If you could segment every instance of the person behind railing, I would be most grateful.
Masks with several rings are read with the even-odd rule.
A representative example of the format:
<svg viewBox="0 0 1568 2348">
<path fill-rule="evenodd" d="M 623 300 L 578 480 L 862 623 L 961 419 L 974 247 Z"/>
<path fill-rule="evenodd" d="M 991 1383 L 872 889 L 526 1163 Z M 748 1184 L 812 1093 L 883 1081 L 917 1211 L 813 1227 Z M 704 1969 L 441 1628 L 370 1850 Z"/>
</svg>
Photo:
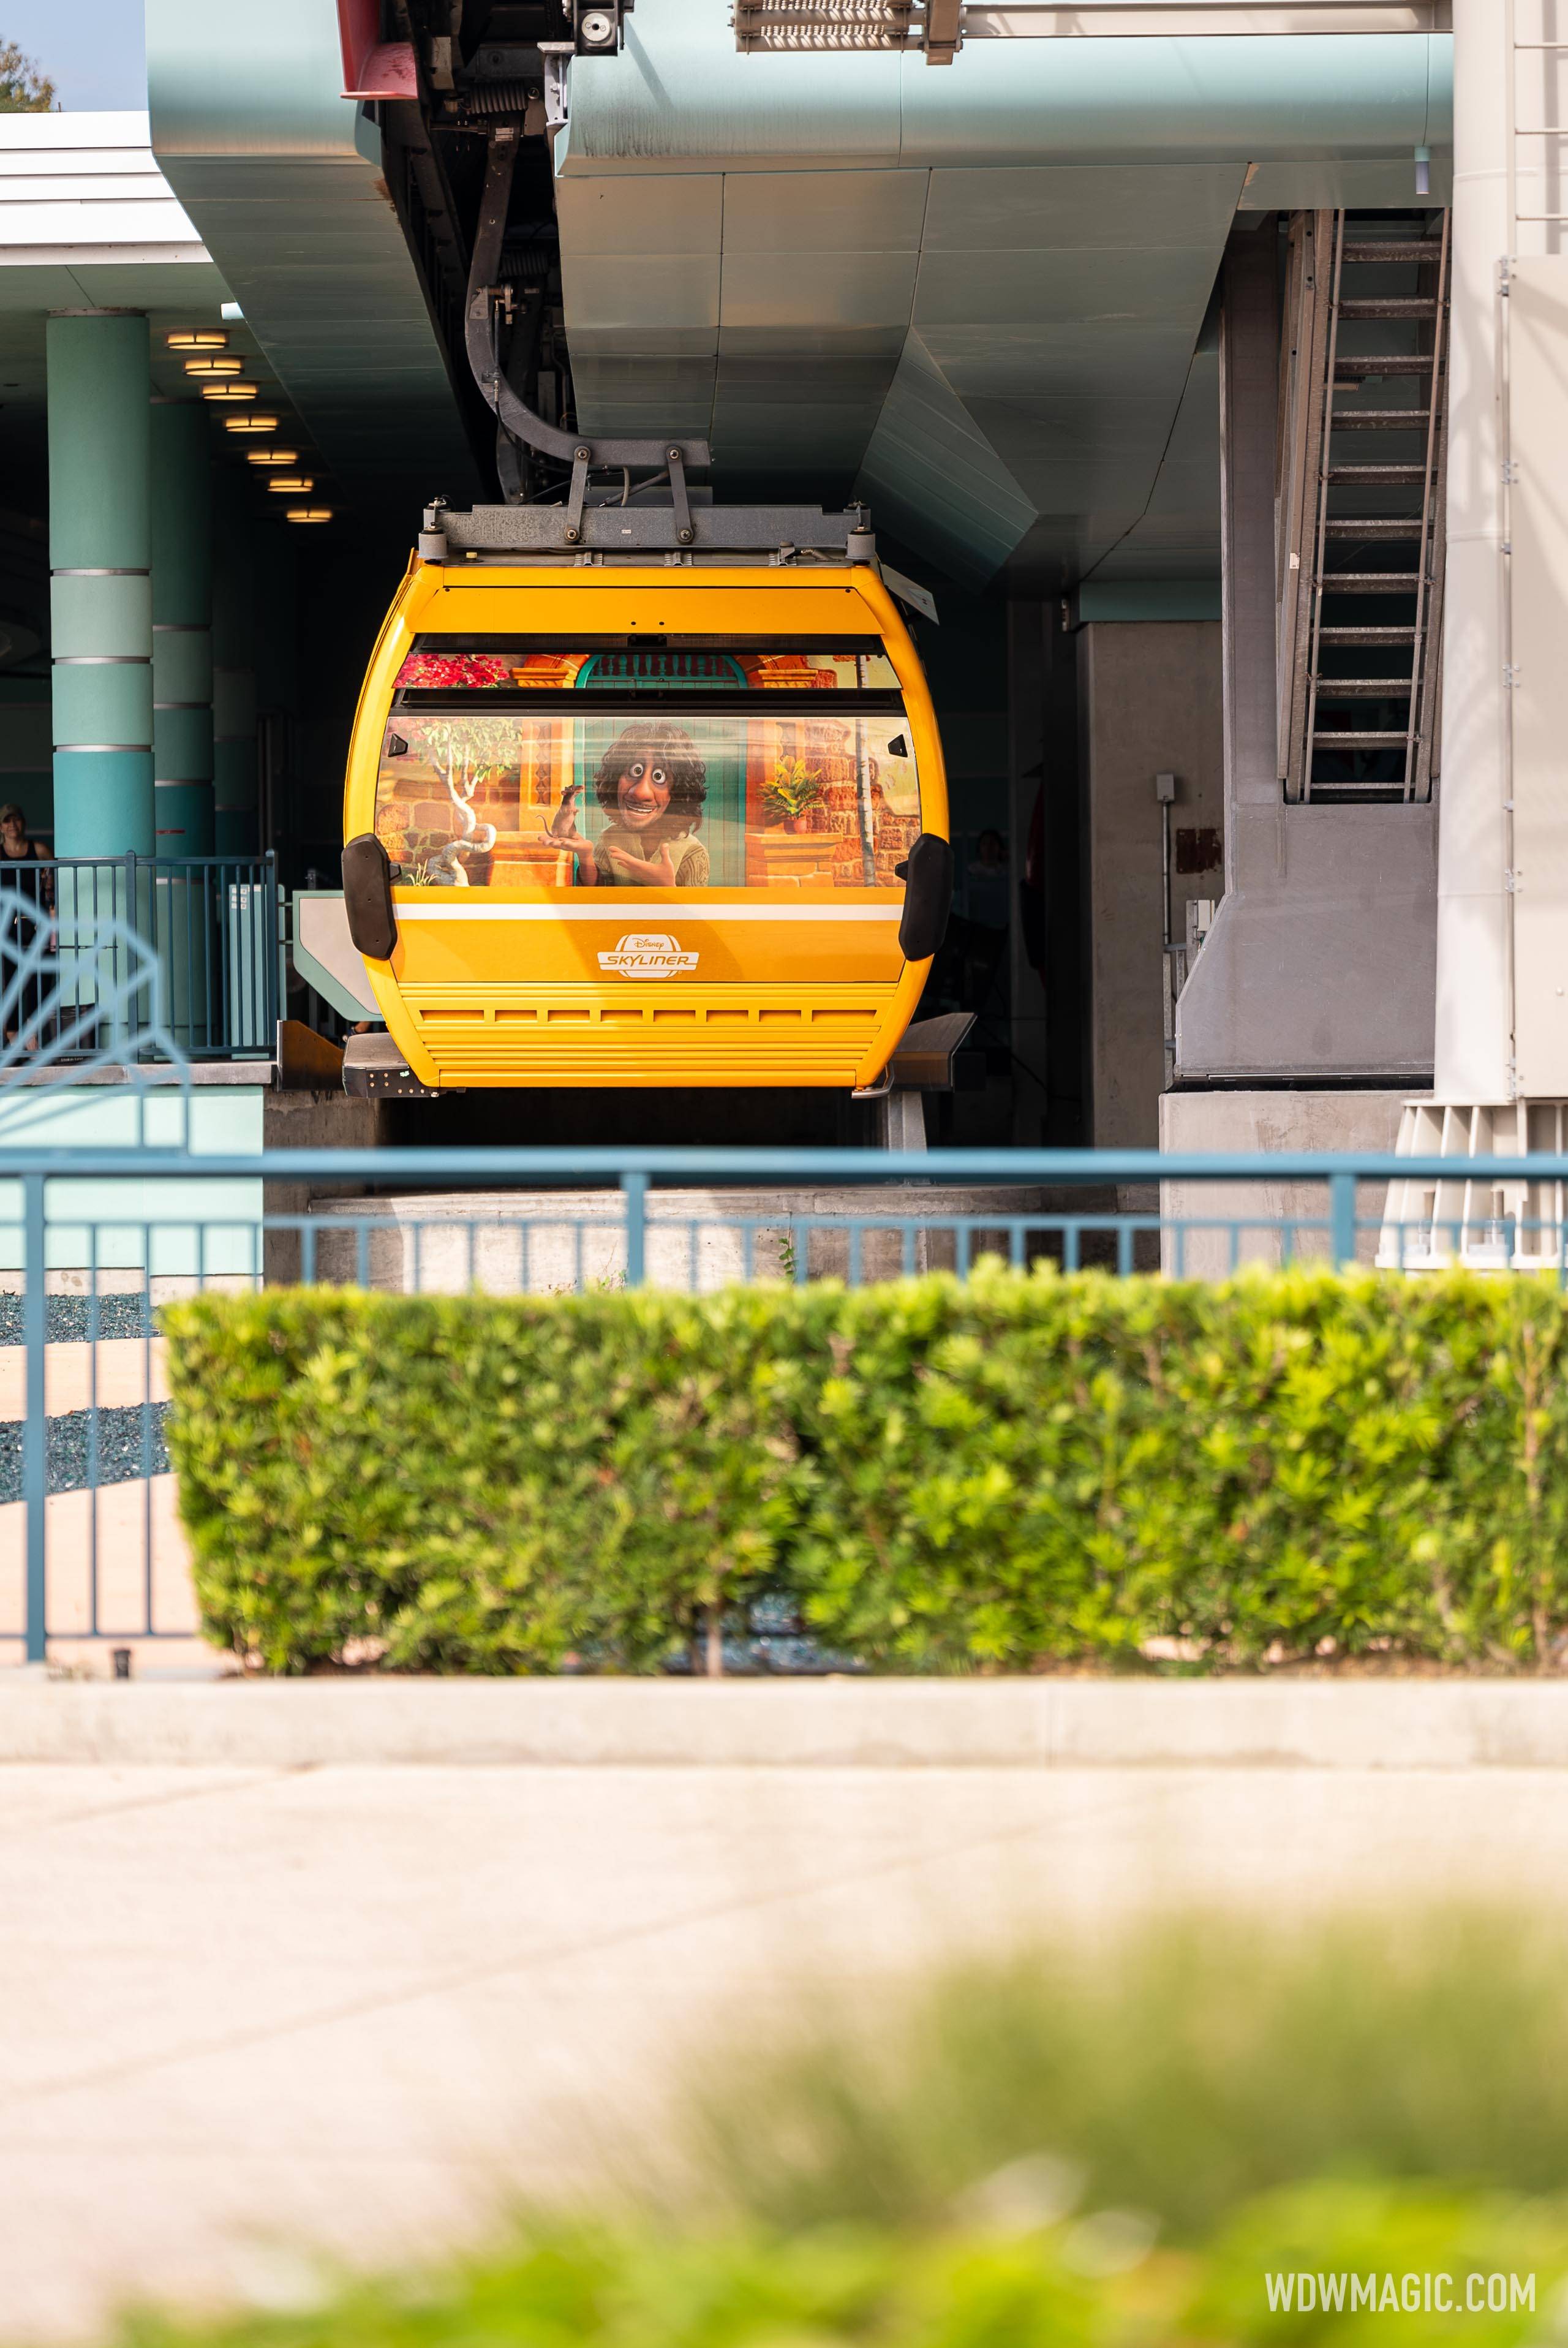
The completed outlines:
<svg viewBox="0 0 1568 2348">
<path fill-rule="evenodd" d="M 42 862 L 46 851 L 29 836 L 25 812 L 13 802 L 0 807 L 0 894 L 5 901 L 0 908 L 0 935 L 10 947 L 13 962 L 19 962 L 43 929 L 43 916 L 55 911 L 53 869 Z M 21 1027 L 7 1026 L 5 1041 L 15 1042 L 19 1032 L 26 1044 L 35 1047 L 41 1037 L 26 1031 L 36 1028 L 41 1014 L 43 989 L 41 978 L 31 976 L 25 980 L 12 1008 Z"/>
</svg>

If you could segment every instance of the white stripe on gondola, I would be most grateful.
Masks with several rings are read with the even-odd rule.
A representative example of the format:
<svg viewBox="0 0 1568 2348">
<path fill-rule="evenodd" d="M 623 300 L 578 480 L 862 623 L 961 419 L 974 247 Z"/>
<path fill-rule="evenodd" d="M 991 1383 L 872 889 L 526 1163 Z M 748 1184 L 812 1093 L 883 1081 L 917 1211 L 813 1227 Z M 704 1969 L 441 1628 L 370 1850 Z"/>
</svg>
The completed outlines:
<svg viewBox="0 0 1568 2348">
<path fill-rule="evenodd" d="M 399 898 L 393 901 L 397 923 L 423 921 L 495 922 L 538 922 L 588 921 L 620 923 L 634 915 L 647 921 L 679 919 L 684 924 L 719 922 L 896 922 L 902 918 L 903 901 L 887 907 L 859 905 L 796 905 L 654 901 L 644 898 L 564 905 L 426 902 L 411 903 Z"/>
</svg>

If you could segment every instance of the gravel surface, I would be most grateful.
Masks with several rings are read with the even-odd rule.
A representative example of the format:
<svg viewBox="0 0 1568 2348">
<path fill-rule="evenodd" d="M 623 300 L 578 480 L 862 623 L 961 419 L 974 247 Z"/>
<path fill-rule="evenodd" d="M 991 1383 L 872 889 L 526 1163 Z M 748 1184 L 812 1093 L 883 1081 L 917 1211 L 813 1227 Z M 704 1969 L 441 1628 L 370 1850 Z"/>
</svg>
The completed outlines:
<svg viewBox="0 0 1568 2348">
<path fill-rule="evenodd" d="M 102 1340 L 148 1337 L 153 1334 L 152 1320 L 145 1292 L 101 1294 L 97 1301 L 98 1313 L 96 1331 L 90 1318 L 93 1300 L 84 1295 L 50 1296 L 46 1299 L 46 1336 L 47 1344 L 85 1342 L 94 1335 Z M 20 1345 L 24 1341 L 24 1300 L 19 1294 L 0 1295 L 0 1345 Z"/>
<path fill-rule="evenodd" d="M 144 1454 L 144 1413 L 139 1406 L 104 1408 L 98 1411 L 97 1474 L 91 1472 L 90 1412 L 78 1410 L 47 1421 L 48 1491 L 60 1493 L 169 1471 L 169 1462 L 163 1437 L 163 1419 L 168 1405 L 154 1404 L 147 1409 L 146 1449 Z M 15 1423 L 0 1425 L 0 1502 L 22 1498 L 22 1426 Z"/>
</svg>

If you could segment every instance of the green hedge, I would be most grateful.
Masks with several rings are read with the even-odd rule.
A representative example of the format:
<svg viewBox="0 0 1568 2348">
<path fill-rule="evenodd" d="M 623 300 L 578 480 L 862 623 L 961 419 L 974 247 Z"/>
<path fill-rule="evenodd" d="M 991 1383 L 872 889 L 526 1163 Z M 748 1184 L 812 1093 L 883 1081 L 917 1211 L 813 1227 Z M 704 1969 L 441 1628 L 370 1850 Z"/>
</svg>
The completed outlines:
<svg viewBox="0 0 1568 2348">
<path fill-rule="evenodd" d="M 1459 1662 L 1550 1663 L 1568 1610 L 1568 1306 L 1548 1281 L 1284 1272 L 1214 1285 L 995 1271 L 963 1284 L 943 1276 L 864 1289 L 751 1287 L 701 1299 L 630 1292 L 538 1299 L 399 1298 L 317 1288 L 202 1299 L 165 1309 L 174 1404 L 169 1434 L 208 1632 L 274 1670 L 305 1670 L 371 1643 L 399 1668 L 517 1672 L 562 1663 L 646 1671 L 762 1588 L 789 1590 L 820 1638 L 878 1666 L 903 1670 L 1026 1669 L 1048 1660 L 1128 1659 L 1163 1638 L 1212 1663 L 1379 1647 Z"/>
<path fill-rule="evenodd" d="M 1213 2348 L 1302 2348 L 1315 2341 L 1519 2348 L 1560 2335 L 1563 2276 L 1568 2270 L 1568 2222 L 1563 2204 L 1364 2180 L 1315 2182 L 1243 2205 L 1216 2236 L 1192 2251 L 1150 2248 L 1135 2212 L 1093 2212 L 1056 2224 L 1030 2223 L 1028 2168 L 991 2181 L 992 2198 L 1018 2205 L 1004 2219 L 914 2236 L 844 2225 L 781 2235 L 751 2229 L 697 2236 L 654 2227 L 542 2227 L 513 2247 L 445 2271 L 341 2285 L 315 2307 L 185 2322 L 143 2311 L 119 2333 L 124 2348 L 1161 2348 L 1169 2342 L 1202 2342 Z M 1423 2312 L 1423 2276 L 1452 2312 Z M 1394 2313 L 1403 2291 L 1414 2312 Z"/>
</svg>

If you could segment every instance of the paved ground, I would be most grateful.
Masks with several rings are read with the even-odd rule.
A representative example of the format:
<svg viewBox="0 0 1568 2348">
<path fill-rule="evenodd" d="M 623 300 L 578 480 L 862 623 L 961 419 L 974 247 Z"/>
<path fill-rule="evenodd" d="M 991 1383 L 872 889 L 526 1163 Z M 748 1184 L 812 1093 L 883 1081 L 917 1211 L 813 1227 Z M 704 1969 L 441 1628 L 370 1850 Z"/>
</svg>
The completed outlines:
<svg viewBox="0 0 1568 2348">
<path fill-rule="evenodd" d="M 129 2290 L 278 2295 L 298 2270 L 284 2246 L 305 2242 L 370 2259 L 431 2248 L 471 2230 L 507 2192 L 602 2174 L 624 2130 L 655 2122 L 665 2086 L 705 2059 L 735 2016 L 759 2019 L 819 1982 L 867 1982 L 965 1941 L 995 1942 L 1038 1921 L 1100 1924 L 1140 1905 L 1207 1897 L 1244 1900 L 1276 1916 L 1355 1897 L 1407 1901 L 1457 1889 L 1561 1900 L 1568 1890 L 1568 1771 L 337 1767 L 289 1770 L 9 1766 L 0 1778 L 0 2332 L 14 2339 L 81 2331 Z"/>
</svg>

